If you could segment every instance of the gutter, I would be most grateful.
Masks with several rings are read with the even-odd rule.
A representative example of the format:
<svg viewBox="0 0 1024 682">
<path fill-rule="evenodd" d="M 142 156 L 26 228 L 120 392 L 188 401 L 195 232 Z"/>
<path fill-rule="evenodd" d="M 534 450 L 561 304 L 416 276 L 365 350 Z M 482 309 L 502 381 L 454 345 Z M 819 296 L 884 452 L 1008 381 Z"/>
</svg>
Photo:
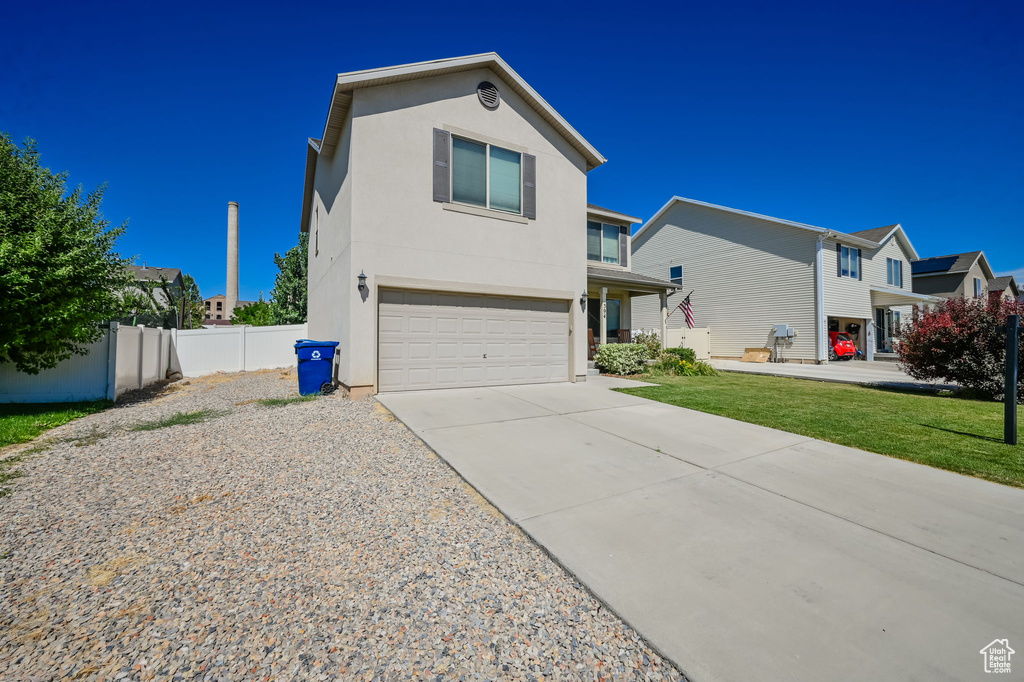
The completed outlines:
<svg viewBox="0 0 1024 682">
<path fill-rule="evenodd" d="M 831 231 L 825 231 L 819 235 L 816 241 L 815 268 L 816 327 L 815 328 L 816 350 L 817 362 L 822 363 L 826 358 L 825 352 L 826 345 L 825 334 L 827 327 L 825 323 L 824 302 L 823 257 L 823 241 L 831 236 Z"/>
</svg>

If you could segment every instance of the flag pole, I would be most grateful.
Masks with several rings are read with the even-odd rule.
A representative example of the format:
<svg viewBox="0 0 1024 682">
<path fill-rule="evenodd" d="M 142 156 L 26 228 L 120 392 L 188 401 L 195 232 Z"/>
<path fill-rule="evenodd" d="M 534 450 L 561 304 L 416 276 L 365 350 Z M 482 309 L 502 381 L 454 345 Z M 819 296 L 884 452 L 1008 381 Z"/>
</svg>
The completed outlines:
<svg viewBox="0 0 1024 682">
<path fill-rule="evenodd" d="M 678 309 L 678 306 L 677 306 L 671 310 L 666 316 L 666 317 L 670 317 L 673 312 L 677 309 Z M 683 300 L 689 299 L 689 298 L 695 290 L 691 290 L 691 291 Z"/>
</svg>

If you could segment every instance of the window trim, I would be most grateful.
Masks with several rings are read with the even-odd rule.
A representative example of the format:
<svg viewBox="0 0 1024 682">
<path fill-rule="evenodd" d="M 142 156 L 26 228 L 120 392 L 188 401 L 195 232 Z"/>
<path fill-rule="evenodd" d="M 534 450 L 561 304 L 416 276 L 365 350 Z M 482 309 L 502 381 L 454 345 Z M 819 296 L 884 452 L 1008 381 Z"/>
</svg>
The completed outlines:
<svg viewBox="0 0 1024 682">
<path fill-rule="evenodd" d="M 682 285 L 684 276 L 684 269 L 682 264 L 674 265 L 670 264 L 669 271 L 669 281 L 675 284 Z M 672 271 L 676 268 L 678 268 L 680 273 L 678 278 L 672 276 Z"/>
<path fill-rule="evenodd" d="M 524 202 L 523 179 L 523 162 L 524 152 L 486 140 L 475 139 L 468 135 L 449 131 L 449 173 L 450 203 L 457 205 L 492 211 L 513 216 L 523 216 Z M 470 143 L 484 146 L 485 201 L 483 206 L 466 202 L 455 200 L 454 175 L 454 142 L 456 138 Z M 492 146 L 519 155 L 519 178 L 518 182 L 520 207 L 518 212 L 492 207 L 490 194 L 491 184 L 490 151 Z"/>
<path fill-rule="evenodd" d="M 863 280 L 863 263 L 862 252 L 860 248 L 848 246 L 837 242 L 837 257 L 838 261 L 837 273 L 838 277 L 859 280 Z M 852 262 L 852 255 L 856 252 L 857 273 L 855 277 L 850 266 Z M 845 253 L 845 269 L 844 266 L 844 251 Z"/>
<path fill-rule="evenodd" d="M 980 278 L 974 277 L 974 298 L 981 298 L 984 293 L 982 287 L 982 281 Z"/>
<path fill-rule="evenodd" d="M 599 242 L 601 250 L 599 259 L 591 259 L 588 248 L 587 257 L 588 262 L 600 264 L 606 266 L 614 266 L 625 267 L 620 258 L 619 247 L 619 242 L 622 229 L 622 226 L 612 223 L 607 223 L 603 221 L 587 219 L 587 230 L 592 222 L 601 226 Z M 613 227 L 616 231 L 615 262 L 604 261 L 604 244 L 605 246 L 604 231 L 605 227 Z"/>
<path fill-rule="evenodd" d="M 887 258 L 887 284 L 899 288 L 903 288 L 903 262 L 901 259 Z"/>
</svg>

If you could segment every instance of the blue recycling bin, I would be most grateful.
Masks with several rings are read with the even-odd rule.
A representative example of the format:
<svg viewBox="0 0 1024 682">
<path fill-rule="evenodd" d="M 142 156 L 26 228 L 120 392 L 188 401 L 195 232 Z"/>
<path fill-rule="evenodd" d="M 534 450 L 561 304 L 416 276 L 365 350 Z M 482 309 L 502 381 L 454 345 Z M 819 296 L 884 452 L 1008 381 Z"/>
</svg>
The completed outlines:
<svg viewBox="0 0 1024 682">
<path fill-rule="evenodd" d="M 333 360 L 339 342 L 329 341 L 318 341 L 306 339 L 299 339 L 295 344 L 295 351 L 298 357 L 297 369 L 300 395 L 307 395 L 332 392 L 334 388 L 333 379 Z"/>
</svg>

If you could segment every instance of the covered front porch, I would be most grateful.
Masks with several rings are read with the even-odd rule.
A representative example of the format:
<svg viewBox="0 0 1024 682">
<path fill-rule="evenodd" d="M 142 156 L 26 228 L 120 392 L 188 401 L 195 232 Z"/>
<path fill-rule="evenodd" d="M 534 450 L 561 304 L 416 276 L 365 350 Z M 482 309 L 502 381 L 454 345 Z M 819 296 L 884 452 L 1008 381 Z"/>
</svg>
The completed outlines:
<svg viewBox="0 0 1024 682">
<path fill-rule="evenodd" d="M 631 303 L 633 298 L 640 296 L 659 296 L 661 327 L 659 332 L 663 349 L 667 330 L 668 304 L 666 298 L 680 287 L 670 282 L 632 273 L 628 271 L 589 266 L 587 287 L 588 339 L 588 359 L 592 359 L 597 347 L 605 343 L 628 343 L 632 341 L 631 319 L 632 315 Z"/>
<path fill-rule="evenodd" d="M 899 338 L 901 325 L 909 320 L 915 306 L 925 307 L 941 300 L 937 297 L 884 287 L 870 287 L 871 303 L 873 318 L 867 321 L 867 333 L 865 346 L 865 358 L 869 360 L 896 359 L 895 342 Z"/>
</svg>

